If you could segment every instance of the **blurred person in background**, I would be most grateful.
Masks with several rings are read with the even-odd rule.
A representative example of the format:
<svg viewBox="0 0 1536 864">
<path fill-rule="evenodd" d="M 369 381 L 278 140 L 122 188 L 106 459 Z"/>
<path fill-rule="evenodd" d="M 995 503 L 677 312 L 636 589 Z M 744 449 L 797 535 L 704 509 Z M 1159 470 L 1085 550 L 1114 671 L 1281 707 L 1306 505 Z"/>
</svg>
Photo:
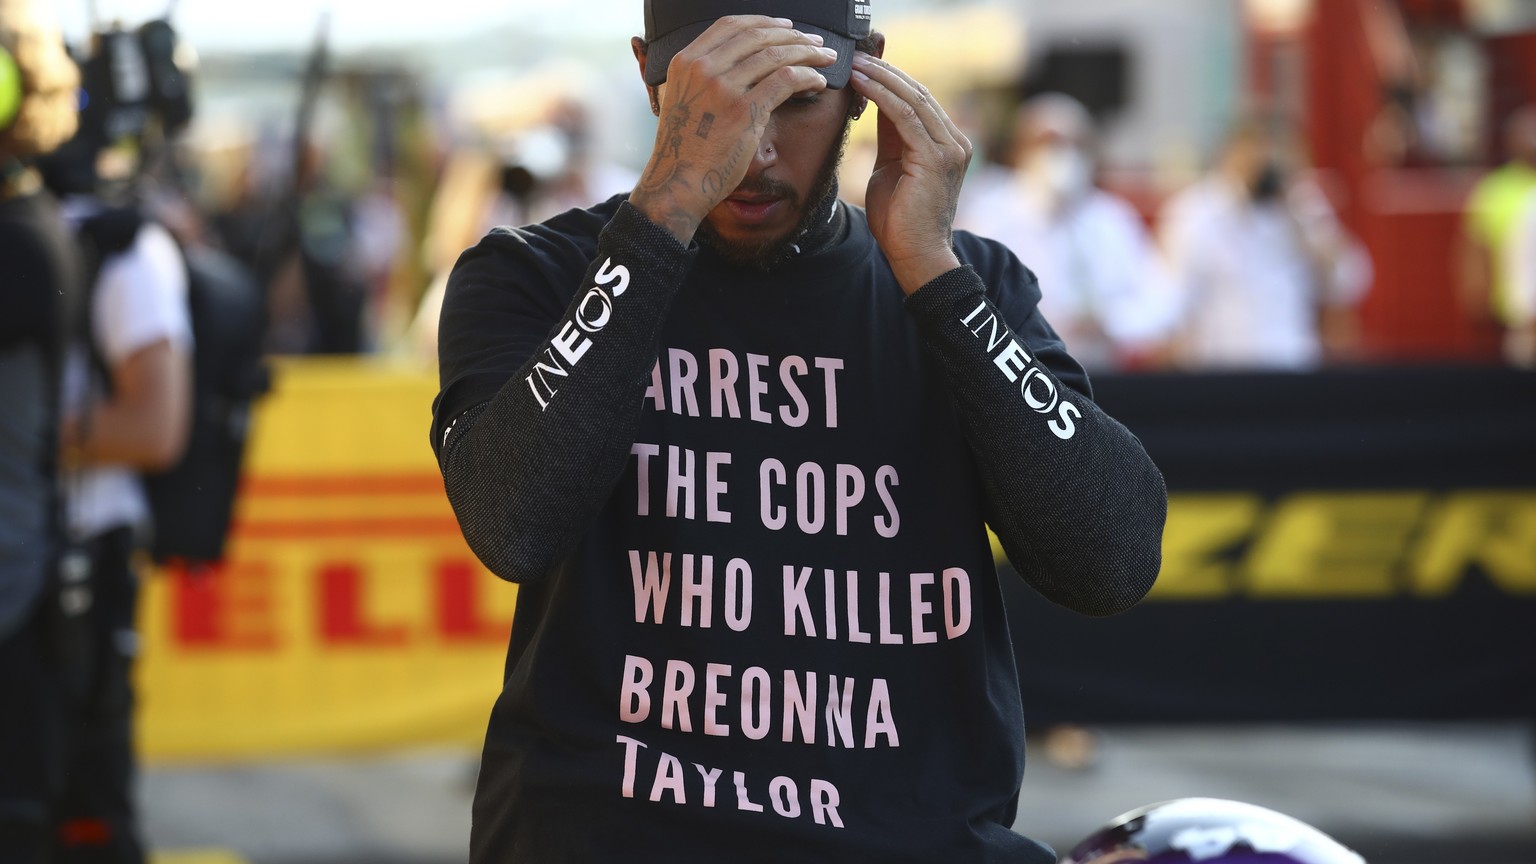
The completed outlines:
<svg viewBox="0 0 1536 864">
<path fill-rule="evenodd" d="M 1504 143 L 1508 161 L 1482 178 L 1468 198 L 1462 229 L 1460 273 L 1460 297 L 1464 312 L 1472 322 L 1498 326 L 1505 333 L 1505 355 L 1510 362 L 1528 364 L 1530 354 L 1521 348 L 1528 339 L 1528 308 L 1523 301 L 1520 270 L 1527 233 L 1520 227 L 1523 215 L 1536 199 L 1536 104 L 1527 104 L 1513 112 L 1504 125 Z"/>
<path fill-rule="evenodd" d="M 958 226 L 1001 240 L 1037 276 L 1042 289 L 1041 312 L 1052 322 L 1072 355 L 1091 373 L 1137 365 L 1165 338 L 1170 308 L 1166 270 L 1143 222 L 1131 204 L 1095 185 L 1094 120 L 1082 103 L 1063 94 L 1049 93 L 1027 100 L 1017 112 L 1012 141 L 1012 170 L 979 177 L 968 186 L 957 220 Z"/>
<path fill-rule="evenodd" d="M 1156 579 L 1167 499 L 1161 476 L 1135 437 L 1093 404 L 1088 380 L 1039 311 L 1036 281 L 1002 244 L 952 228 L 972 146 L 929 92 L 886 61 L 864 0 L 645 0 L 645 34 L 631 43 L 659 127 L 647 166 L 632 193 L 525 228 L 494 231 L 461 257 L 449 281 L 440 330 L 440 382 L 430 439 L 465 540 L 491 571 L 520 586 L 503 690 L 491 715 L 473 807 L 472 862 L 889 861 L 1055 862 L 1049 849 L 1012 831 L 1024 765 L 1023 708 L 986 522 L 992 524 L 1021 577 L 1050 599 L 1084 615 L 1112 615 L 1140 601 Z M 878 108 L 878 158 L 862 210 L 839 201 L 836 168 L 852 124 L 871 102 Z"/>
<path fill-rule="evenodd" d="M 268 200 L 271 187 L 278 183 L 277 169 L 268 166 L 273 159 L 270 154 L 280 151 L 280 144 L 274 135 L 266 134 L 257 137 L 249 146 L 247 153 L 237 160 L 227 197 L 215 204 L 209 217 L 209 225 L 220 246 L 246 265 L 264 284 L 271 278 L 270 265 L 260 269 L 259 264 L 265 264 L 263 244 L 270 241 L 266 226 L 273 204 Z"/>
<path fill-rule="evenodd" d="M 65 363 L 62 435 L 67 538 L 88 555 L 91 602 L 88 686 L 71 707 L 61 808 L 57 815 L 55 863 L 64 864 L 142 864 L 145 858 L 135 813 L 131 670 L 137 647 L 135 617 L 139 588 L 137 553 L 148 539 L 150 511 L 140 473 L 170 468 L 179 460 L 187 439 L 192 401 L 191 337 L 186 262 L 168 229 L 145 218 L 138 181 L 145 141 L 154 129 L 147 88 L 152 61 L 141 31 L 115 29 L 94 35 L 80 72 L 86 92 L 76 137 L 41 162 L 49 187 L 62 197 L 65 216 L 81 239 L 89 272 L 85 311 Z"/>
<path fill-rule="evenodd" d="M 1369 289 L 1373 269 L 1366 251 L 1346 233 L 1321 189 L 1303 174 L 1302 160 L 1290 130 L 1274 118 L 1247 116 L 1235 123 L 1214 168 L 1204 177 L 1166 202 L 1159 218 L 1159 233 L 1173 278 L 1176 318 L 1170 351 L 1175 362 L 1188 369 L 1302 371 L 1313 369 L 1328 360 L 1348 360 L 1358 351 L 1358 330 L 1355 308 Z"/>
<path fill-rule="evenodd" d="M 510 135 L 503 145 L 496 187 L 483 225 L 484 231 L 499 225 L 517 226 L 541 222 L 567 210 L 581 207 L 631 189 L 638 177 L 633 171 L 598 158 L 592 149 L 593 132 L 589 110 L 577 99 L 567 96 L 554 100 L 543 123 Z"/>
<path fill-rule="evenodd" d="M 1503 347 L 1505 360 L 1510 365 L 1521 368 L 1536 368 L 1536 189 L 1527 195 L 1526 202 L 1506 244 L 1504 267 L 1509 288 L 1501 312 L 1505 325 Z"/>
<path fill-rule="evenodd" d="M 269 321 L 267 347 L 270 352 L 288 354 L 347 354 L 365 351 L 370 292 L 363 256 L 359 255 L 358 216 L 355 197 L 332 181 L 327 168 L 331 153 L 316 143 L 301 147 L 296 179 L 285 196 L 262 195 L 257 204 L 267 215 L 256 224 L 261 231 L 256 260 L 245 262 L 261 277 L 267 293 Z"/>
<path fill-rule="evenodd" d="M 411 330 L 411 342 L 421 357 L 436 359 L 438 322 L 449 272 L 458 255 L 494 227 L 532 224 L 632 189 L 638 177 L 633 171 L 602 159 L 594 151 L 590 111 L 573 95 L 556 96 L 539 124 L 507 134 L 497 153 L 461 152 L 451 160 L 432 206 L 424 248 L 434 279 L 421 299 Z"/>
<path fill-rule="evenodd" d="M 284 152 L 275 136 L 262 136 L 235 179 L 233 196 L 209 221 L 218 244 L 253 274 L 266 296 L 265 349 L 273 354 L 349 354 L 371 349 L 372 314 L 379 294 L 380 268 L 388 269 L 400 238 L 400 215 L 385 177 L 362 195 L 354 195 L 333 182 L 328 167 L 333 156 L 325 146 L 310 139 L 293 148 L 295 165 L 278 167 L 270 152 Z"/>
<path fill-rule="evenodd" d="M 61 609 L 54 576 L 61 549 L 56 477 L 59 374 L 72 302 L 78 301 L 81 285 L 76 250 L 54 199 L 45 190 L 31 162 L 66 141 L 75 132 L 78 74 L 56 25 L 38 0 L 0 0 L 0 400 L 5 407 L 0 412 L 0 864 L 42 864 L 48 860 L 63 712 L 58 653 L 53 639 Z"/>
</svg>

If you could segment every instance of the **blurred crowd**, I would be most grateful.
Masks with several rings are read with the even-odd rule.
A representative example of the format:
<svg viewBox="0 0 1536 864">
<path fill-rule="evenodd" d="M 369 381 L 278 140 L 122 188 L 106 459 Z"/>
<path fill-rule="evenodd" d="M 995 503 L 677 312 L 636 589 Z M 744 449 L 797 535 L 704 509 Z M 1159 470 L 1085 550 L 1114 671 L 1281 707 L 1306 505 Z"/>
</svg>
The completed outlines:
<svg viewBox="0 0 1536 864">
<path fill-rule="evenodd" d="M 1296 121 L 1274 111 L 1239 111 L 1198 179 L 1151 202 L 1121 195 L 1102 179 L 1113 172 L 1096 149 L 1100 123 L 1081 102 L 1061 92 L 1029 95 L 1017 107 L 1006 145 L 973 164 L 959 215 L 959 227 L 1004 241 L 1040 279 L 1043 313 L 1090 371 L 1304 370 L 1360 360 L 1358 312 L 1377 276 L 1368 249 L 1343 224 L 1310 162 Z M 382 166 L 375 176 L 342 181 L 334 163 L 343 155 L 311 144 L 301 149 L 291 181 L 262 177 L 256 164 L 240 165 L 222 198 L 191 190 L 204 209 L 205 237 L 240 259 L 259 276 L 268 296 L 268 348 L 280 354 L 384 352 L 434 357 L 436 314 L 447 275 L 458 254 L 494 226 L 527 224 L 631 189 L 639 167 L 603 159 L 592 147 L 590 95 L 556 94 L 539 117 L 522 127 L 416 153 L 414 163 Z M 1495 320 L 1509 331 L 1508 361 L 1522 367 L 1536 361 L 1530 341 L 1536 310 L 1536 114 L 1528 107 L 1506 121 L 1508 162 L 1490 172 L 1468 200 L 1460 270 L 1446 269 L 1445 291 L 1455 292 L 1469 320 Z M 842 178 L 844 197 L 857 203 L 863 191 L 850 159 Z"/>
<path fill-rule="evenodd" d="M 1253 115 L 1235 120 L 1217 158 L 1202 178 L 1168 198 L 1156 216 L 1156 238 L 1131 203 L 1098 185 L 1093 119 L 1081 102 L 1052 92 L 1029 99 L 1019 108 L 1006 166 L 983 166 L 962 205 L 961 225 L 1004 241 L 1040 278 L 1043 311 L 1074 354 L 1090 371 L 1140 368 L 1305 370 L 1349 357 L 1354 344 L 1353 312 L 1373 278 L 1368 256 L 1339 223 L 1325 196 L 1309 178 L 1294 133 L 1279 119 Z"/>
<path fill-rule="evenodd" d="M 1370 350 L 1362 341 L 1361 310 L 1389 285 L 1370 247 L 1338 210 L 1350 192 L 1314 164 L 1305 117 L 1262 100 L 1236 99 L 1195 175 L 1149 185 L 1100 146 L 1117 114 L 1078 99 L 1068 79 L 1011 88 L 1005 119 L 978 120 L 964 109 L 974 95 L 953 85 L 945 95 L 982 144 L 966 184 L 960 226 L 1004 241 L 1040 279 L 1044 312 L 1073 352 L 1091 371 L 1310 370 L 1329 364 L 1416 359 Z M 493 225 L 529 223 L 630 189 L 647 147 L 603 147 L 592 118 L 633 118 L 620 109 L 641 91 L 601 83 L 540 80 L 493 95 L 518 107 L 469 121 L 448 115 L 444 97 L 405 70 L 361 63 L 325 71 L 309 64 L 316 81 L 294 89 L 298 120 L 242 129 L 238 135 L 201 134 L 173 150 L 176 183 L 166 183 L 202 239 L 232 254 L 255 274 L 267 297 L 266 347 L 275 353 L 384 353 L 434 358 L 436 315 L 447 273 L 459 253 Z M 1536 363 L 1536 197 L 1536 123 L 1529 108 L 1511 111 L 1496 142 L 1476 146 L 1466 118 L 1435 78 L 1466 87 L 1455 63 L 1464 43 L 1403 30 L 1394 50 L 1384 49 L 1381 107 L 1359 149 L 1370 164 L 1440 169 L 1457 179 L 1478 171 L 1484 153 L 1508 155 L 1468 196 L 1454 259 L 1433 277 L 1470 326 L 1501 329 L 1508 363 Z M 841 176 L 843 198 L 860 202 L 869 145 L 856 133 Z M 320 130 L 300 93 L 331 107 L 327 128 Z M 652 134 L 644 119 L 618 125 L 642 145 Z"/>
<path fill-rule="evenodd" d="M 447 272 L 459 253 L 493 225 L 526 223 L 630 189 L 640 165 L 622 163 L 597 143 L 592 120 L 640 91 L 547 82 L 504 94 L 519 110 L 469 124 L 449 119 L 438 95 L 406 69 L 331 60 L 319 51 L 293 86 L 293 116 L 224 135 L 195 127 L 183 142 L 168 141 L 139 172 L 143 197 L 180 239 L 216 246 L 250 269 L 267 298 L 266 349 L 283 354 L 386 353 L 433 357 L 436 313 Z M 1126 173 L 1098 146 L 1114 112 L 1091 109 L 1072 94 L 1069 78 L 1059 92 L 1019 86 L 1006 120 L 972 130 L 981 147 L 966 186 L 960 226 L 1004 241 L 1040 279 L 1044 312 L 1075 355 L 1092 371 L 1269 369 L 1294 371 L 1368 359 L 1361 350 L 1359 311 L 1379 287 L 1372 255 L 1336 212 L 1340 191 L 1313 169 L 1303 119 L 1271 106 L 1235 107 L 1199 176 L 1155 190 L 1116 181 Z M 1467 319 L 1503 328 L 1508 362 L 1524 366 L 1536 361 L 1536 204 L 1536 117 L 1526 108 L 1508 117 L 1500 151 L 1509 155 L 1470 195 L 1458 261 L 1446 263 L 1444 285 Z M 1373 158 L 1410 166 L 1475 157 L 1453 103 L 1435 95 L 1433 76 L 1455 77 L 1442 40 L 1407 30 L 1397 51 L 1385 50 L 1384 89 L 1370 139 L 1360 145 Z M 853 152 L 842 176 L 843 197 L 857 203 L 862 194 L 861 159 Z M 952 86 L 958 116 L 969 94 Z M 329 107 L 328 125 L 314 120 Z M 631 132 L 649 138 L 642 122 Z"/>
</svg>

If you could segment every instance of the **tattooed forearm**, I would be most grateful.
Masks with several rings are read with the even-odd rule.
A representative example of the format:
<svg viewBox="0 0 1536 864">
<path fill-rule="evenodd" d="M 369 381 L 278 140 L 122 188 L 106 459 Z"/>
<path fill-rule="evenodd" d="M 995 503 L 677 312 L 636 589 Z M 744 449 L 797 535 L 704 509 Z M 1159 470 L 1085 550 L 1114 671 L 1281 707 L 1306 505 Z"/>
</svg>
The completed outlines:
<svg viewBox="0 0 1536 864">
<path fill-rule="evenodd" d="M 715 118 L 714 114 L 707 112 L 703 114 L 697 127 L 695 133 L 699 138 L 708 139 Z"/>
<path fill-rule="evenodd" d="M 648 214 L 657 225 L 677 237 L 691 237 L 698 228 L 698 222 L 685 208 L 678 206 L 673 206 L 660 213 L 654 214 Z"/>
</svg>

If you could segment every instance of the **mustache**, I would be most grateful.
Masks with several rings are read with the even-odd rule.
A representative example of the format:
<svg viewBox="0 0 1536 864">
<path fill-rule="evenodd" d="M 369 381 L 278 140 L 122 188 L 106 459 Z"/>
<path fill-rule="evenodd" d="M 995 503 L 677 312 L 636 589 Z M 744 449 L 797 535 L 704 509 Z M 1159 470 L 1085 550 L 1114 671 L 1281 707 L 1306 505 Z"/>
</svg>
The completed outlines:
<svg viewBox="0 0 1536 864">
<path fill-rule="evenodd" d="M 783 181 L 758 175 L 758 177 L 747 177 L 732 191 L 731 196 L 747 195 L 755 197 L 771 197 L 784 199 L 791 203 L 797 203 L 799 196 L 793 185 Z"/>
</svg>

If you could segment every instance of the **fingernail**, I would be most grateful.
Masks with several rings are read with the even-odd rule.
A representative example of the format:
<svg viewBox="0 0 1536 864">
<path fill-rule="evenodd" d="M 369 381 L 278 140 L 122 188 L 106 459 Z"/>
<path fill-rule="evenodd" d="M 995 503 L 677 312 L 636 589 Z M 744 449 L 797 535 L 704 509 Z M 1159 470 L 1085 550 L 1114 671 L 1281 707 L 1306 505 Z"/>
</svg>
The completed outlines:
<svg viewBox="0 0 1536 864">
<path fill-rule="evenodd" d="M 837 59 L 837 52 L 831 48 L 823 47 L 818 49 L 819 52 L 834 59 Z"/>
<path fill-rule="evenodd" d="M 774 18 L 773 21 L 781 26 L 793 26 L 792 20 L 785 18 Z"/>
<path fill-rule="evenodd" d="M 853 68 L 850 73 L 852 77 L 858 80 L 865 81 L 869 80 L 868 76 L 857 68 Z"/>
<path fill-rule="evenodd" d="M 853 61 L 855 65 L 866 65 L 869 61 L 868 55 L 861 51 L 856 51 L 854 55 Z"/>
<path fill-rule="evenodd" d="M 809 40 L 818 45 L 824 44 L 824 38 L 817 34 L 802 33 L 802 35 L 806 36 Z"/>
</svg>

